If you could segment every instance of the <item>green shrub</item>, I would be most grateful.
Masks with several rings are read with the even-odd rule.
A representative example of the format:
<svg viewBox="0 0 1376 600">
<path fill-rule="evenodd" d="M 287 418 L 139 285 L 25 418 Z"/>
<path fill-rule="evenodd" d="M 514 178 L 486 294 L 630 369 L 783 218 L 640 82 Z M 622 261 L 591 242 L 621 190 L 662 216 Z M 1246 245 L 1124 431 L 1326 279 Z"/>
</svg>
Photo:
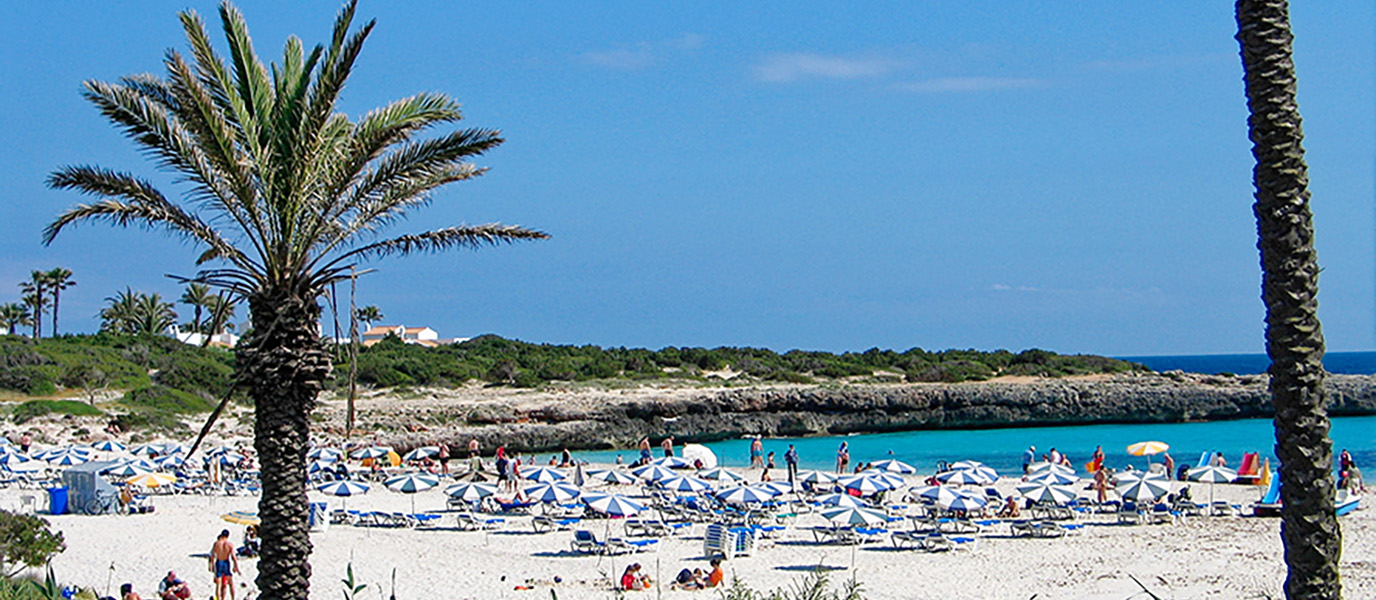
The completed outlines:
<svg viewBox="0 0 1376 600">
<path fill-rule="evenodd" d="M 192 394 L 204 394 L 212 398 L 220 398 L 227 392 L 234 376 L 233 369 L 228 364 L 207 356 L 181 356 L 156 373 L 153 379 L 158 384 Z"/>
<path fill-rule="evenodd" d="M 49 414 L 60 414 L 80 416 L 99 416 L 103 414 L 99 409 L 82 402 L 66 400 L 29 400 L 14 408 L 12 415 L 16 423 L 23 423 L 37 417 Z"/>
<path fill-rule="evenodd" d="M 214 403 L 206 398 L 162 385 L 156 384 L 135 389 L 129 392 L 121 399 L 121 403 L 133 409 L 176 414 L 191 414 L 207 412 L 214 408 Z"/>
<path fill-rule="evenodd" d="M 115 421 L 118 426 L 125 431 L 145 431 L 161 433 L 177 434 L 186 432 L 189 428 L 172 413 L 144 410 L 136 410 L 116 417 Z"/>
<path fill-rule="evenodd" d="M 6 578 L 14 577 L 17 573 L 26 567 L 36 567 L 47 563 L 52 557 L 66 549 L 64 538 L 61 532 L 54 533 L 48 529 L 49 524 L 45 519 L 32 515 L 23 515 L 0 510 L 0 569 Z"/>
</svg>

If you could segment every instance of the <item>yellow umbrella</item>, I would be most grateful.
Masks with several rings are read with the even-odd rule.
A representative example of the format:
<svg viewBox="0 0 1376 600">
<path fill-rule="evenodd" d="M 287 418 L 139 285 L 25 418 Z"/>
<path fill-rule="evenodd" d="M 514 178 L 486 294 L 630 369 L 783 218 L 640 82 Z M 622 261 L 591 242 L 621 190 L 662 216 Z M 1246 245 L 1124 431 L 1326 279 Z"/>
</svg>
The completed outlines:
<svg viewBox="0 0 1376 600">
<path fill-rule="evenodd" d="M 242 511 L 234 511 L 221 516 L 222 520 L 235 524 L 248 526 L 261 524 L 256 512 Z"/>
<path fill-rule="evenodd" d="M 1155 441 L 1144 441 L 1127 446 L 1128 453 L 1134 456 L 1147 456 L 1162 453 L 1169 449 L 1169 445 L 1163 442 Z"/>
<path fill-rule="evenodd" d="M 124 481 L 128 484 L 146 487 L 157 487 L 169 484 L 177 481 L 177 477 L 171 474 L 159 472 L 151 472 L 130 477 Z"/>
</svg>

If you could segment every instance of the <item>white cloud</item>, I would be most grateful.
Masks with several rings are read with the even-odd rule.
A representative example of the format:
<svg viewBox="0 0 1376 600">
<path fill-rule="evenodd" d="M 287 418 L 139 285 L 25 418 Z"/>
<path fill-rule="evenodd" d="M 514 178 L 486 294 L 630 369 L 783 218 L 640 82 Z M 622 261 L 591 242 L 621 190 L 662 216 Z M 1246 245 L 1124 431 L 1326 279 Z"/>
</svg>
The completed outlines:
<svg viewBox="0 0 1376 600">
<path fill-rule="evenodd" d="M 846 79 L 869 78 L 882 76 L 892 71 L 898 65 L 895 61 L 885 58 L 874 57 L 868 58 L 853 58 L 807 53 L 788 53 L 768 56 L 755 66 L 754 73 L 757 79 L 764 82 L 781 83 L 793 82 L 804 79 Z"/>
<path fill-rule="evenodd" d="M 1032 78 L 970 77 L 948 77 L 900 83 L 895 86 L 899 90 L 916 93 L 965 93 L 1028 88 L 1043 85 L 1044 81 Z"/>
<path fill-rule="evenodd" d="M 639 70 L 653 66 L 661 60 L 674 55 L 690 53 L 704 47 L 707 37 L 696 33 L 686 33 L 674 38 L 653 42 L 641 42 L 630 48 L 583 52 L 580 57 L 583 61 L 595 66 L 619 70 Z"/>
</svg>

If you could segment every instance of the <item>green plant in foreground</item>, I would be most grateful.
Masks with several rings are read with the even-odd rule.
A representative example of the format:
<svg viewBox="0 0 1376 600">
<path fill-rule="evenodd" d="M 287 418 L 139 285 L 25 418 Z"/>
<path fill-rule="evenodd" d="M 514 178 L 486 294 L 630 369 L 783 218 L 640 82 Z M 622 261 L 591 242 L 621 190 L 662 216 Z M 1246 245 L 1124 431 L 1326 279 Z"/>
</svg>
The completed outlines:
<svg viewBox="0 0 1376 600">
<path fill-rule="evenodd" d="M 346 567 L 346 577 L 340 581 L 344 587 L 343 593 L 345 600 L 354 600 L 358 594 L 367 588 L 367 584 L 357 582 L 352 569 L 352 563 L 348 563 Z"/>
<path fill-rule="evenodd" d="M 0 573 L 5 577 L 13 577 L 27 567 L 35 567 L 46 564 L 52 557 L 66 549 L 65 541 L 61 532 L 54 533 L 48 529 L 49 524 L 45 519 L 32 515 L 22 515 L 0 510 Z"/>
<path fill-rule="evenodd" d="M 862 585 L 853 578 L 845 581 L 839 590 L 831 590 L 830 579 L 823 568 L 819 567 L 793 581 L 788 585 L 766 593 L 752 589 L 739 577 L 733 573 L 731 586 L 718 590 L 719 597 L 723 600 L 864 600 Z"/>
</svg>

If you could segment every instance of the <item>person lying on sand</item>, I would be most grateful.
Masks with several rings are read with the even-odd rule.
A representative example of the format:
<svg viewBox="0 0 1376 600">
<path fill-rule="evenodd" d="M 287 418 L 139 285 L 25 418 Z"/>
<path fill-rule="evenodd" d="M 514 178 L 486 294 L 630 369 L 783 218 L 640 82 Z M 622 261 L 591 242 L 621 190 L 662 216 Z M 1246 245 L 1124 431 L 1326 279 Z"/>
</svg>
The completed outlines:
<svg viewBox="0 0 1376 600">
<path fill-rule="evenodd" d="M 628 565 L 621 579 L 621 589 L 626 591 L 643 590 L 648 589 L 653 580 L 646 574 L 640 573 L 641 567 L 640 563 L 633 563 Z"/>
<path fill-rule="evenodd" d="M 671 585 L 671 589 L 679 589 L 693 591 L 703 589 L 706 585 L 703 573 L 701 569 L 693 569 L 685 568 L 680 571 L 675 580 Z"/>
</svg>

